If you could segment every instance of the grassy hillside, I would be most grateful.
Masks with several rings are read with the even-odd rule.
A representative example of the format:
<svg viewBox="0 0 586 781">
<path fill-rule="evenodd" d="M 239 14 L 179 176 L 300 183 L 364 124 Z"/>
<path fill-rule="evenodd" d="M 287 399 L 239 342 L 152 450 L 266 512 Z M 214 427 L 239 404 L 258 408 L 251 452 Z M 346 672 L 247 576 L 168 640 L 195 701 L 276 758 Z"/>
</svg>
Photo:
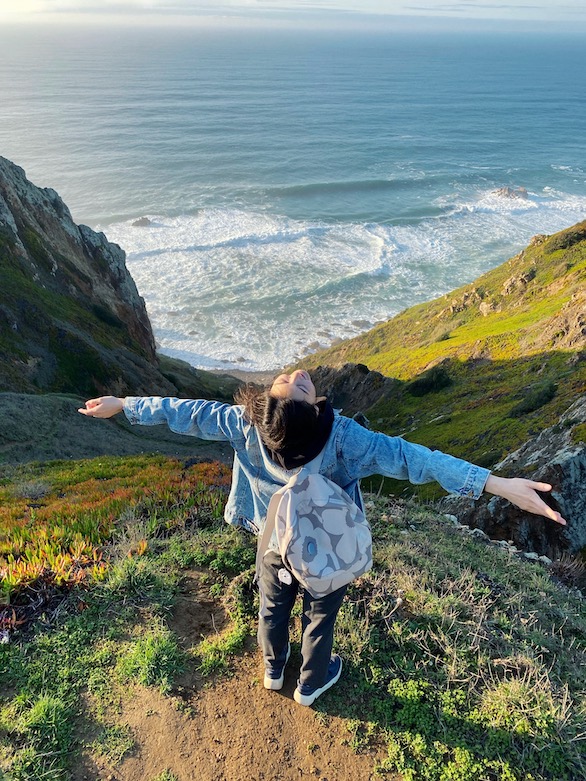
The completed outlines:
<svg viewBox="0 0 586 781">
<path fill-rule="evenodd" d="M 81 416 L 76 410 L 89 398 L 70 394 L 32 394 L 0 392 L 0 465 L 52 460 L 89 458 L 100 455 L 126 455 L 153 452 L 184 458 L 232 460 L 232 450 L 224 443 L 209 442 L 173 433 L 167 426 L 144 427 L 130 425 L 122 413 L 109 421 L 99 421 Z M 239 381 L 231 376 L 200 371 L 179 360 L 160 355 L 161 372 L 174 386 L 177 392 L 168 394 L 188 398 L 210 398 L 231 402 Z"/>
<path fill-rule="evenodd" d="M 525 441 L 531 434 L 554 423 L 586 387 L 586 221 L 550 237 L 536 237 L 523 252 L 470 284 L 431 302 L 412 307 L 361 336 L 304 359 L 303 366 L 310 369 L 321 365 L 339 367 L 348 362 L 360 363 L 403 382 L 367 412 L 375 428 L 445 450 L 489 466 Z"/>
<path fill-rule="evenodd" d="M 202 738 L 199 710 L 203 693 L 226 718 L 221 736 L 230 732 L 231 711 L 222 686 L 227 674 L 237 677 L 247 703 L 270 710 L 265 731 L 237 743 L 238 756 L 246 763 L 257 745 L 273 738 L 274 719 L 289 708 L 287 696 L 263 692 L 254 635 L 258 606 L 252 585 L 255 539 L 227 528 L 220 518 L 229 476 L 226 468 L 145 456 L 1 468 L 0 571 L 3 581 L 0 621 L 10 641 L 0 645 L 0 776 L 13 781 L 75 781 L 80 767 L 101 769 L 85 776 L 127 778 L 124 761 L 156 750 L 157 730 L 147 748 L 121 715 L 148 687 L 161 691 L 180 715 L 182 753 L 188 758 Z M 375 540 L 375 569 L 352 585 L 336 626 L 336 647 L 345 661 L 343 679 L 310 710 L 301 709 L 299 717 L 320 741 L 332 740 L 332 719 L 345 722 L 347 750 L 371 754 L 373 775 L 415 781 L 575 781 L 586 773 L 582 748 L 586 723 L 584 651 L 586 612 L 579 594 L 554 582 L 553 571 L 517 559 L 500 548 L 459 533 L 437 513 L 410 504 L 371 496 L 366 504 Z M 190 636 L 172 618 L 181 582 L 198 583 L 193 598 L 204 603 L 203 612 L 226 616 L 219 624 L 197 625 Z M 292 670 L 299 664 L 300 613 L 294 613 Z M 288 780 L 300 777 L 296 758 L 278 774 Z M 186 772 L 157 771 L 156 781 L 192 777 Z M 211 739 L 203 750 L 217 752 L 220 741 Z M 160 755 L 161 768 L 169 767 L 176 758 Z M 295 750 L 317 751 L 316 743 Z M 291 731 L 301 729 L 292 716 Z"/>
<path fill-rule="evenodd" d="M 232 460 L 233 452 L 228 444 L 208 441 L 176 434 L 165 425 L 150 427 L 132 426 L 122 414 L 108 421 L 100 421 L 80 415 L 76 410 L 86 402 L 84 398 L 62 394 L 33 394 L 0 393 L 0 464 L 17 464 L 38 461 L 71 460 L 101 456 L 160 453 L 175 457 L 200 461 L 206 459 L 217 459 L 228 462 Z"/>
</svg>

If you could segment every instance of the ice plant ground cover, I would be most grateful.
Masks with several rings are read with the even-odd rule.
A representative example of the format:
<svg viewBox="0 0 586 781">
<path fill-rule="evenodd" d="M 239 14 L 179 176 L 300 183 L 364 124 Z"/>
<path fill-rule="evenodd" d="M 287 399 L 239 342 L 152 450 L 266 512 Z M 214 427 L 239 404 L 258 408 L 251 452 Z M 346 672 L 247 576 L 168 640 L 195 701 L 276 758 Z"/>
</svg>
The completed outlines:
<svg viewBox="0 0 586 781">
<path fill-rule="evenodd" d="M 0 646 L 0 775 L 15 781 L 69 781 L 87 756 L 124 778 L 124 764 L 138 748 L 137 736 L 120 715 L 129 699 L 154 687 L 188 720 L 202 688 L 211 693 L 230 675 L 239 677 L 243 656 L 253 648 L 257 607 L 252 581 L 255 549 L 254 539 L 223 524 L 221 516 L 229 481 L 229 470 L 217 464 L 189 464 L 155 455 L 2 468 L 2 614 L 8 641 Z M 315 734 L 327 735 L 336 717 L 346 720 L 346 750 L 372 755 L 372 775 L 414 781 L 560 781 L 585 777 L 586 687 L 586 610 L 579 590 L 556 583 L 551 571 L 455 530 L 434 506 L 368 494 L 367 509 L 373 530 L 375 561 L 374 569 L 351 586 L 336 628 L 336 647 L 345 660 L 344 677 L 303 716 L 314 724 Z M 186 645 L 171 617 L 183 582 L 196 579 L 198 598 L 226 617 L 204 636 L 199 633 Z M 300 616 L 296 611 L 292 629 L 293 663 L 299 663 Z M 186 670 L 198 670 L 198 682 L 190 692 L 180 685 Z M 287 700 L 274 699 L 274 709 L 285 708 Z"/>
<path fill-rule="evenodd" d="M 103 457 L 91 461 L 55 462 L 51 464 L 13 468 L 5 466 L 0 474 L 0 598 L 5 605 L 13 603 L 22 589 L 40 580 L 59 586 L 69 586 L 91 578 L 101 579 L 107 567 L 103 552 L 127 512 L 144 516 L 143 539 L 137 539 L 135 553 L 145 553 L 148 537 L 169 532 L 178 525 L 189 525 L 190 519 L 204 512 L 220 517 L 230 477 L 228 471 L 218 464 L 184 465 L 167 457 L 147 456 L 126 459 Z"/>
</svg>

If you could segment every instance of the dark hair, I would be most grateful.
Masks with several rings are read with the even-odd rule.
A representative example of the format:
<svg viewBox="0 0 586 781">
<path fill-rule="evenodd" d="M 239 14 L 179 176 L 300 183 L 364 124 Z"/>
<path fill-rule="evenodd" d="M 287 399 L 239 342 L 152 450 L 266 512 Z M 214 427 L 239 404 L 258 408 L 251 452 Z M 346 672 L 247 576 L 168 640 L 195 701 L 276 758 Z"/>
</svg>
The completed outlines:
<svg viewBox="0 0 586 781">
<path fill-rule="evenodd" d="M 244 406 L 245 417 L 249 423 L 255 426 L 264 445 L 270 450 L 277 451 L 287 448 L 303 448 L 314 440 L 318 432 L 318 418 L 315 407 L 308 402 L 272 396 L 269 390 L 261 386 L 244 385 L 235 392 L 235 402 Z"/>
</svg>

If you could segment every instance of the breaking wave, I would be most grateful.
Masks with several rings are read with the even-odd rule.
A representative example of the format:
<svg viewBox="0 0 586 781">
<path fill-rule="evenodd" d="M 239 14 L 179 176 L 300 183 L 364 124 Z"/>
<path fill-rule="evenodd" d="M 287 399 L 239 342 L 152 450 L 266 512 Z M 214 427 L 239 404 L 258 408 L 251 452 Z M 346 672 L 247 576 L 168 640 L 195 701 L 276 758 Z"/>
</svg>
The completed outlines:
<svg viewBox="0 0 586 781">
<path fill-rule="evenodd" d="M 127 264 L 146 303 L 160 351 L 202 368 L 271 370 L 342 339 L 355 336 L 409 306 L 433 298 L 470 281 L 519 251 L 535 233 L 552 233 L 585 218 L 586 199 L 544 187 L 541 192 L 502 194 L 497 191 L 455 192 L 436 199 L 437 215 L 408 224 L 311 222 L 247 210 L 211 208 L 176 217 L 149 215 L 150 225 L 135 228 L 130 220 L 109 225 L 106 230 L 109 239 L 117 242 L 127 251 Z M 382 182 L 371 182 L 369 186 L 383 186 Z"/>
</svg>

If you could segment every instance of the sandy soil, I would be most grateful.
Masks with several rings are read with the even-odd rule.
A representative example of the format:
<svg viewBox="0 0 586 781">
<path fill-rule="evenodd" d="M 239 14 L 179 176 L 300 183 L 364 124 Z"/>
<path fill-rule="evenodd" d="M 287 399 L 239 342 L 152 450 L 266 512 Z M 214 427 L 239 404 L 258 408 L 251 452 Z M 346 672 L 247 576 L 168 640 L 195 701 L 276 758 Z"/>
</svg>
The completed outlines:
<svg viewBox="0 0 586 781">
<path fill-rule="evenodd" d="M 344 742 L 350 737 L 341 717 L 328 714 L 325 718 L 313 709 L 297 705 L 292 698 L 297 672 L 291 664 L 286 672 L 284 689 L 280 692 L 268 692 L 262 686 L 262 662 L 258 650 L 252 645 L 234 664 L 232 676 L 203 681 L 196 670 L 188 670 L 177 683 L 176 696 L 165 697 L 153 689 L 135 686 L 115 721 L 129 726 L 135 738 L 135 748 L 115 769 L 85 754 L 73 781 L 150 781 L 166 770 L 172 772 L 179 781 L 290 781 L 304 779 L 319 781 L 370 781 L 377 756 L 382 758 L 383 752 L 356 755 Z M 205 635 L 221 627 L 225 620 L 223 612 L 200 585 L 197 571 L 187 573 L 170 625 L 185 648 L 193 647 Z"/>
</svg>

